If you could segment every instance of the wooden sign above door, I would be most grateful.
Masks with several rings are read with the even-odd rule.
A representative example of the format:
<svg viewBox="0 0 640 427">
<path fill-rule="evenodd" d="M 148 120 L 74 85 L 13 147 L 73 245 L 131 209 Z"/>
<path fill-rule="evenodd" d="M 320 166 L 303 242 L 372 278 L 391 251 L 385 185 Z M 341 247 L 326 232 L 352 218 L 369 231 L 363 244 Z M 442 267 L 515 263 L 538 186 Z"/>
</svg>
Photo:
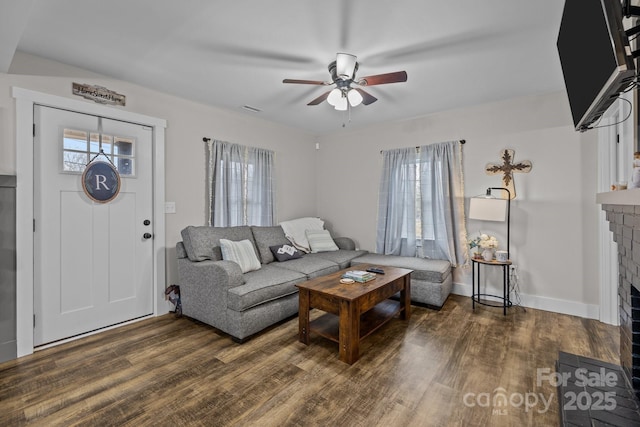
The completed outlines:
<svg viewBox="0 0 640 427">
<path fill-rule="evenodd" d="M 92 85 L 76 83 L 74 82 L 72 85 L 73 94 L 92 100 L 98 103 L 125 106 L 126 100 L 125 95 L 120 94 L 101 86 Z"/>
</svg>

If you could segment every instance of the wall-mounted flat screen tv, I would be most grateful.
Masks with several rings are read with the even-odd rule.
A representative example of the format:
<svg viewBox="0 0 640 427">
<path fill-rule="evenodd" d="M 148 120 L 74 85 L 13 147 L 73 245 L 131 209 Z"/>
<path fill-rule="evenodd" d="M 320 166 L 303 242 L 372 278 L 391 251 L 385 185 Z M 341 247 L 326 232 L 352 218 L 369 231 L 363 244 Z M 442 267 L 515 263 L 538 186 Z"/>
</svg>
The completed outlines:
<svg viewBox="0 0 640 427">
<path fill-rule="evenodd" d="M 619 0 L 566 0 L 563 13 L 557 42 L 557 46 L 575 129 L 579 131 L 585 131 L 601 117 L 622 91 L 628 88 L 635 78 L 635 69 L 628 38 L 624 31 L 622 20 L 622 7 Z"/>
</svg>

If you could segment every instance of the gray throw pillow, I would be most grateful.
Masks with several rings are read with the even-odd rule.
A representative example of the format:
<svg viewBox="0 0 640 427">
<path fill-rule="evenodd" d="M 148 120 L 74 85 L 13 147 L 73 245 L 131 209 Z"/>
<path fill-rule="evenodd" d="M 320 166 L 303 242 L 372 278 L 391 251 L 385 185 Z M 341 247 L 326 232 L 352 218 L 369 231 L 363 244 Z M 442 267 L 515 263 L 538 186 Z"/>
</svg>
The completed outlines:
<svg viewBox="0 0 640 427">
<path fill-rule="evenodd" d="M 290 244 L 289 240 L 287 239 L 281 226 L 251 226 L 251 228 L 259 255 L 263 264 L 269 264 L 275 260 L 273 254 L 270 249 L 271 246 L 279 245 Z"/>
</svg>

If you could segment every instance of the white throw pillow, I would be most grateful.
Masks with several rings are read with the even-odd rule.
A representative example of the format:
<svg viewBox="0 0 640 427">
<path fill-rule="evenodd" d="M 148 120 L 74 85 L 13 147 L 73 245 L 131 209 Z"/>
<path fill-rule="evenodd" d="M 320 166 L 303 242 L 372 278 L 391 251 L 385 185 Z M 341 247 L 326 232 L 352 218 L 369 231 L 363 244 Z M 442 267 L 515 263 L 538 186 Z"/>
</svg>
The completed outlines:
<svg viewBox="0 0 640 427">
<path fill-rule="evenodd" d="M 252 243 L 248 240 L 244 240 L 236 242 L 225 239 L 220 239 L 220 243 L 223 260 L 233 261 L 239 265 L 243 273 L 260 269 L 261 265 L 258 259 Z"/>
<path fill-rule="evenodd" d="M 305 217 L 291 220 L 279 222 L 284 232 L 286 237 L 296 248 L 305 253 L 309 253 L 311 251 L 305 232 L 307 230 L 323 230 L 324 221 L 318 218 L 310 217 Z"/>
<path fill-rule="evenodd" d="M 306 230 L 306 236 L 310 246 L 311 252 L 314 253 L 331 251 L 335 251 L 339 250 L 333 239 L 332 239 L 328 230 Z"/>
</svg>

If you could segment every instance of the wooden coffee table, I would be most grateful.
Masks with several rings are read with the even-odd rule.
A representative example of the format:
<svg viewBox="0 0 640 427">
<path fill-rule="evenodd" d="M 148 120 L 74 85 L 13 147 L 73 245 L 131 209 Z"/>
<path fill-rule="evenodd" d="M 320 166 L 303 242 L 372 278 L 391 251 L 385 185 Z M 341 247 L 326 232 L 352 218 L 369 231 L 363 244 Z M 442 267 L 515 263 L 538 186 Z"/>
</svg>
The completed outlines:
<svg viewBox="0 0 640 427">
<path fill-rule="evenodd" d="M 361 264 L 332 274 L 313 279 L 296 285 L 299 289 L 299 341 L 307 345 L 310 341 L 310 332 L 314 332 L 339 344 L 339 356 L 341 361 L 352 364 L 359 359 L 359 342 L 378 329 L 398 313 L 401 319 L 408 320 L 411 314 L 410 293 L 410 275 L 413 270 L 383 266 L 384 274 L 378 274 L 375 279 L 365 283 L 340 284 L 341 275 L 350 270 L 364 270 L 374 265 Z M 312 307 L 328 313 L 310 322 L 309 312 Z M 400 301 L 388 299 L 400 291 Z"/>
</svg>

